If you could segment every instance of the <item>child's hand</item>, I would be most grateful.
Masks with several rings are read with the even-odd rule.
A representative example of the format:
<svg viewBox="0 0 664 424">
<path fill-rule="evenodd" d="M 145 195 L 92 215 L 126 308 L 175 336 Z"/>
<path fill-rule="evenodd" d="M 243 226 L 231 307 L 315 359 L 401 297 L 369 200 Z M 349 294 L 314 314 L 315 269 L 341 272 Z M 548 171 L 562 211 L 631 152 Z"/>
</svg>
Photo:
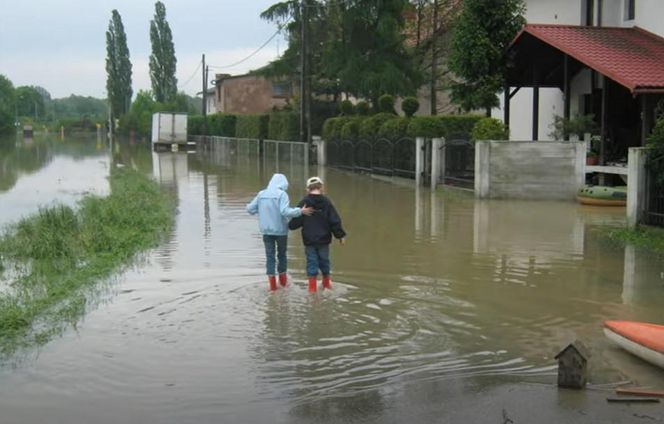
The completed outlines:
<svg viewBox="0 0 664 424">
<path fill-rule="evenodd" d="M 308 207 L 306 204 L 299 210 L 301 210 L 301 214 L 304 215 L 309 216 L 313 214 L 314 210 L 312 207 Z"/>
<path fill-rule="evenodd" d="M 339 238 L 339 243 L 342 245 L 346 244 L 345 243 L 345 238 L 341 238 L 340 240 Z"/>
</svg>

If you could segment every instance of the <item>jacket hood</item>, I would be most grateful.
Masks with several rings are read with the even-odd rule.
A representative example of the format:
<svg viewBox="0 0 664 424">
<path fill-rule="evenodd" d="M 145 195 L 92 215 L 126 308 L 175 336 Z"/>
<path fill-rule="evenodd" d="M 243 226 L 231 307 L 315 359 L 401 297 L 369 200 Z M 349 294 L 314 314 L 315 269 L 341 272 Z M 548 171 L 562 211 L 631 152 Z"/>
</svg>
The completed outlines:
<svg viewBox="0 0 664 424">
<path fill-rule="evenodd" d="M 307 206 L 312 207 L 317 210 L 322 209 L 329 203 L 326 197 L 321 194 L 317 195 L 313 194 L 309 194 L 304 197 L 303 202 Z"/>
<path fill-rule="evenodd" d="M 267 189 L 279 189 L 285 191 L 288 189 L 288 181 L 285 175 L 277 173 L 274 173 L 268 185 Z"/>
</svg>

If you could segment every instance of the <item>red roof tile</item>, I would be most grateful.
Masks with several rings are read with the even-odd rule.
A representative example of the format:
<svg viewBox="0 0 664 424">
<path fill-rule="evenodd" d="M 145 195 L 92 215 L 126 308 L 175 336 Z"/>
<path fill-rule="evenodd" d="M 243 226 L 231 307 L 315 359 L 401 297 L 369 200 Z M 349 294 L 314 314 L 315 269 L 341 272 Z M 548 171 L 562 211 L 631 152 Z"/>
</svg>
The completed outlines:
<svg viewBox="0 0 664 424">
<path fill-rule="evenodd" d="M 517 36 L 512 44 L 527 33 L 569 55 L 578 61 L 621 84 L 634 93 L 658 91 L 664 90 L 664 38 L 637 27 L 630 28 L 527 24 Z"/>
</svg>

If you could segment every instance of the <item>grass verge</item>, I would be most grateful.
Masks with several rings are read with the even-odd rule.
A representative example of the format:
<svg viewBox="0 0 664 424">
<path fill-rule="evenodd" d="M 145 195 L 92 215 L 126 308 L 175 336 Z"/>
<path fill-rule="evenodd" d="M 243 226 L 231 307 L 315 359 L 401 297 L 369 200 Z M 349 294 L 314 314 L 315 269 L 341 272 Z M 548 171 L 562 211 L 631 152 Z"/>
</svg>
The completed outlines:
<svg viewBox="0 0 664 424">
<path fill-rule="evenodd" d="M 74 324 L 86 310 L 86 291 L 130 263 L 138 252 L 155 247 L 173 224 L 174 198 L 162 190 L 158 184 L 139 172 L 125 168 L 113 168 L 110 177 L 111 194 L 105 197 L 87 196 L 81 200 L 76 210 L 61 205 L 40 209 L 38 213 L 8 227 L 0 239 L 0 354 L 6 357 L 22 347 L 46 343 L 67 324 Z"/>
<path fill-rule="evenodd" d="M 613 230 L 609 232 L 609 238 L 622 244 L 630 244 L 647 250 L 659 255 L 664 255 L 664 230 L 657 228 L 640 226 L 635 228 L 622 228 Z"/>
</svg>

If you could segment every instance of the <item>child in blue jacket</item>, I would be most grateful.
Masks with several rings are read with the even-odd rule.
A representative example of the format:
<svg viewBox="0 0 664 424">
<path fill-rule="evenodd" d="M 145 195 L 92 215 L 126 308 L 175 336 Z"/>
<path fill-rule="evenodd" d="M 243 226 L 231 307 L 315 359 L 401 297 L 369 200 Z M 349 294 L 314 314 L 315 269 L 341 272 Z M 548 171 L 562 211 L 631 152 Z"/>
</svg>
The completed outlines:
<svg viewBox="0 0 664 424">
<path fill-rule="evenodd" d="M 289 197 L 286 191 L 288 187 L 287 178 L 282 174 L 276 173 L 272 177 L 267 187 L 258 193 L 254 199 L 246 206 L 247 212 L 253 215 L 258 214 L 260 231 L 263 236 L 266 258 L 266 269 L 270 290 L 277 290 L 275 267 L 275 250 L 277 257 L 278 265 L 276 266 L 279 276 L 279 283 L 285 287 L 287 283 L 287 251 L 288 221 L 293 218 L 311 214 L 313 209 L 306 206 L 295 208 L 291 208 L 289 204 Z"/>
</svg>

